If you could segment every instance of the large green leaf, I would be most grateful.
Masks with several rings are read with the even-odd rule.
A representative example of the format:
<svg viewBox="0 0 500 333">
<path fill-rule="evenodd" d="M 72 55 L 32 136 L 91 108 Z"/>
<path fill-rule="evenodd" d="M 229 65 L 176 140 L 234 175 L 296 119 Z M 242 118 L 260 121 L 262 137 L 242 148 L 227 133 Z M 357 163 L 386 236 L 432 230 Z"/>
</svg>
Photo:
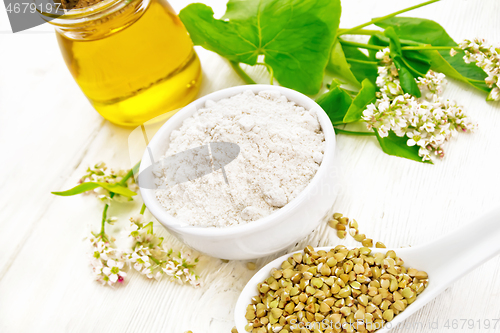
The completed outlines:
<svg viewBox="0 0 500 333">
<path fill-rule="evenodd" d="M 371 83 L 369 79 L 365 79 L 362 83 L 362 87 L 359 93 L 354 99 L 347 112 L 343 119 L 343 123 L 349 123 L 353 122 L 360 121 L 363 112 L 366 108 L 368 104 L 373 103 L 376 99 L 376 87 Z"/>
<path fill-rule="evenodd" d="M 221 20 L 214 19 L 212 8 L 202 4 L 192 4 L 183 9 L 179 15 L 195 44 L 218 53 L 232 61 L 255 65 L 259 56 L 263 54 L 265 63 L 272 67 L 276 79 L 283 85 L 307 94 L 316 94 L 321 88 L 325 68 L 328 62 L 331 48 L 333 44 L 340 19 L 341 8 L 339 0 L 250 0 L 246 1 L 230 0 L 227 5 L 227 12 Z"/>
<path fill-rule="evenodd" d="M 112 184 L 104 182 L 85 182 L 78 185 L 66 191 L 58 192 L 52 192 L 52 194 L 63 196 L 70 196 L 80 194 L 92 190 L 96 188 L 101 187 L 111 192 L 128 197 L 131 197 L 137 194 L 124 186 L 119 184 Z"/>
<path fill-rule="evenodd" d="M 388 136 L 383 138 L 380 137 L 376 130 L 375 131 L 376 136 L 383 151 L 389 155 L 401 157 L 420 162 L 428 163 L 433 164 L 432 161 L 422 161 L 422 158 L 418 155 L 419 147 L 417 146 L 408 146 L 407 143 L 408 137 L 398 137 L 394 132 L 390 131 Z"/>
<path fill-rule="evenodd" d="M 457 44 L 438 23 L 426 19 L 406 17 L 394 17 L 378 22 L 377 25 L 383 28 L 392 27 L 401 39 L 406 39 L 434 46 L 457 46 Z M 454 78 L 471 84 L 477 88 L 486 91 L 490 90 L 484 82 L 486 75 L 483 70 L 473 64 L 467 64 L 462 60 L 464 53 L 461 49 L 453 58 L 450 54 L 448 50 L 440 50 L 427 53 L 431 60 L 431 64 L 433 69 Z M 474 82 L 469 81 L 474 79 Z"/>
<path fill-rule="evenodd" d="M 316 101 L 324 110 L 327 114 L 334 125 L 341 124 L 343 123 L 343 120 L 352 102 L 351 97 L 342 89 L 338 85 L 332 89 L 324 94 L 318 97 Z"/>
</svg>

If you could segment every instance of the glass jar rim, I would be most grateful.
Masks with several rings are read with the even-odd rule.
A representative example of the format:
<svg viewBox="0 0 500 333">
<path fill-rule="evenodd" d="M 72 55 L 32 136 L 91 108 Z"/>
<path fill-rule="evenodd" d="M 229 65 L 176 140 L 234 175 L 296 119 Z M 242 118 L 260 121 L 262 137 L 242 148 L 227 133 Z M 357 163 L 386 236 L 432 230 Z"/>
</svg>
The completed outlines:
<svg viewBox="0 0 500 333">
<path fill-rule="evenodd" d="M 87 7 L 81 8 L 76 8 L 66 11 L 64 15 L 56 15 L 48 13 L 41 13 L 42 15 L 50 18 L 49 23 L 58 26 L 68 26 L 96 20 L 120 10 L 123 8 L 136 1 L 143 1 L 141 0 L 102 0 L 97 3 Z"/>
</svg>

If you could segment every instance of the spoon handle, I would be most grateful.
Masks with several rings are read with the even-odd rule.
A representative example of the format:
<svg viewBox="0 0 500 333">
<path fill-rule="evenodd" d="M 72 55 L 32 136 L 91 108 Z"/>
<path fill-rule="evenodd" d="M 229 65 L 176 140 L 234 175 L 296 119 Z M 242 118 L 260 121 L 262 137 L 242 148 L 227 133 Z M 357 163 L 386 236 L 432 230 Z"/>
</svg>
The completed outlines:
<svg viewBox="0 0 500 333">
<path fill-rule="evenodd" d="M 474 221 L 441 238 L 424 245 L 415 250 L 415 254 L 418 254 L 419 260 L 429 273 L 433 273 L 434 276 L 443 276 L 443 283 L 451 283 L 494 256 L 500 253 L 500 207 L 498 207 Z"/>
</svg>

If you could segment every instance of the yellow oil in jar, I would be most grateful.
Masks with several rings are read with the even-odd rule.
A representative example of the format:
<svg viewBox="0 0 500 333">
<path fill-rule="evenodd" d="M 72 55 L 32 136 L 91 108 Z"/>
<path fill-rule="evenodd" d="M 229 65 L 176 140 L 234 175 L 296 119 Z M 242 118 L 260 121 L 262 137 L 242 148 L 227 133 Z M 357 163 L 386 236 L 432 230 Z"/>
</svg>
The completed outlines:
<svg viewBox="0 0 500 333">
<path fill-rule="evenodd" d="M 116 124 L 128 126 L 137 126 L 154 117 L 179 108 L 187 104 L 194 99 L 199 89 L 201 77 L 201 65 L 185 28 L 168 3 L 163 0 L 150 0 L 142 15 L 138 15 L 138 6 L 131 3 L 119 11 L 89 24 L 74 28 L 80 30 L 77 39 L 61 30 L 56 33 L 65 62 L 82 90 L 97 111 L 106 119 Z M 140 0 L 131 0 L 140 4 Z"/>
</svg>

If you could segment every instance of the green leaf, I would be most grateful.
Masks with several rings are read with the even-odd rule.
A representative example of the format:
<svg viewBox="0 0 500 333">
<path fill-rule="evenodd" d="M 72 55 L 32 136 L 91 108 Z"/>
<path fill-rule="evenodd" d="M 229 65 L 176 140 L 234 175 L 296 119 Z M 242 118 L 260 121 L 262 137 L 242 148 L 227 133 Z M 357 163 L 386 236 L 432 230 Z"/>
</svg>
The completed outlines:
<svg viewBox="0 0 500 333">
<path fill-rule="evenodd" d="M 327 114 L 334 125 L 343 123 L 343 120 L 352 102 L 351 97 L 342 89 L 338 86 L 329 91 L 319 97 L 316 101 L 323 109 Z"/>
<path fill-rule="evenodd" d="M 356 47 L 349 46 L 343 45 L 343 49 L 346 59 L 350 66 L 351 71 L 358 81 L 358 82 L 362 82 L 366 78 L 370 80 L 374 85 L 378 74 L 378 65 L 370 62 L 378 62 L 378 60 L 373 60 L 371 59 Z"/>
<path fill-rule="evenodd" d="M 394 132 L 390 131 L 388 136 L 383 138 L 380 137 L 376 130 L 375 131 L 376 136 L 383 151 L 388 154 L 394 156 L 401 157 L 420 162 L 426 163 L 433 164 L 432 161 L 422 161 L 422 158 L 418 155 L 419 147 L 417 146 L 408 146 L 407 143 L 408 138 L 404 137 L 398 137 Z"/>
<path fill-rule="evenodd" d="M 421 97 L 421 93 L 415 80 L 415 77 L 409 69 L 405 64 L 401 56 L 396 56 L 393 61 L 398 71 L 401 88 L 402 88 L 404 92 L 417 97 Z"/>
<path fill-rule="evenodd" d="M 408 51 L 403 50 L 403 57 L 408 65 L 408 66 L 417 77 L 423 77 L 428 72 L 431 67 L 431 61 L 427 55 L 422 53 L 419 51 Z"/>
<path fill-rule="evenodd" d="M 457 44 L 447 33 L 444 28 L 434 21 L 419 18 L 403 17 L 394 17 L 375 23 L 382 28 L 392 27 L 401 39 L 406 39 L 434 46 L 457 46 Z M 469 83 L 477 88 L 485 91 L 489 91 L 487 85 L 482 83 L 487 76 L 482 69 L 473 64 L 466 64 L 463 60 L 464 52 L 458 49 L 458 54 L 453 57 L 450 55 L 448 50 L 439 50 L 429 54 L 433 70 L 440 72 L 459 80 Z M 467 79 L 475 80 L 480 82 L 471 82 Z"/>
<path fill-rule="evenodd" d="M 255 65 L 259 55 L 264 55 L 264 62 L 273 69 L 275 78 L 283 85 L 307 94 L 315 94 L 320 90 L 324 74 L 339 23 L 341 10 L 340 0 L 252 0 L 246 1 L 230 0 L 227 5 L 227 12 L 221 20 L 214 19 L 212 8 L 202 4 L 192 4 L 183 9 L 179 15 L 195 44 L 215 52 L 232 61 Z"/>
<path fill-rule="evenodd" d="M 94 189 L 100 187 L 102 187 L 107 190 L 116 194 L 122 195 L 127 197 L 131 197 L 136 195 L 136 193 L 132 191 L 123 185 L 106 183 L 107 182 L 85 182 L 78 185 L 73 188 L 66 191 L 58 192 L 52 192 L 52 194 L 63 196 L 70 196 L 80 194 Z"/>
<path fill-rule="evenodd" d="M 414 74 L 416 71 L 411 69 L 404 60 L 400 42 L 399 38 L 392 27 L 387 27 L 384 32 L 385 36 L 389 39 L 390 55 L 398 71 L 401 87 L 405 93 L 407 93 L 417 97 L 421 97 L 421 93 L 415 80 L 416 78 Z"/>
<path fill-rule="evenodd" d="M 431 59 L 427 53 L 427 51 L 407 50 L 401 50 L 401 54 L 403 58 L 408 65 L 409 68 L 417 77 L 425 75 L 431 67 Z M 380 35 L 373 35 L 369 41 L 369 44 L 381 46 L 389 46 L 390 39 L 384 36 Z M 399 39 L 399 43 L 403 46 L 421 46 L 422 44 L 414 41 Z M 376 51 L 372 50 L 369 50 L 370 54 L 370 59 L 375 60 Z"/>
<path fill-rule="evenodd" d="M 371 83 L 369 79 L 365 79 L 362 83 L 362 87 L 359 93 L 354 99 L 347 112 L 343 119 L 343 123 L 348 123 L 353 122 L 360 121 L 363 112 L 366 108 L 366 106 L 372 103 L 376 100 L 376 87 Z"/>
<path fill-rule="evenodd" d="M 472 82 L 464 76 L 445 59 L 439 51 L 435 50 L 428 51 L 420 51 L 426 54 L 430 58 L 431 62 L 431 67 L 434 71 L 438 72 L 443 73 L 447 76 L 471 85 L 476 88 L 483 91 L 488 92 L 491 90 L 484 81 L 484 79 L 479 82 Z M 454 57 L 458 57 L 463 62 L 462 56 L 458 54 Z"/>
<path fill-rule="evenodd" d="M 401 44 L 398 35 L 397 35 L 392 27 L 389 27 L 385 29 L 384 33 L 387 38 L 389 38 L 389 44 L 390 52 L 391 57 L 402 56 Z"/>
<path fill-rule="evenodd" d="M 351 65 L 347 61 L 341 43 L 337 40 L 333 46 L 329 62 L 326 68 L 331 71 L 335 75 L 339 76 L 347 82 L 355 86 L 356 87 L 360 87 L 360 83 L 351 70 Z"/>
</svg>

